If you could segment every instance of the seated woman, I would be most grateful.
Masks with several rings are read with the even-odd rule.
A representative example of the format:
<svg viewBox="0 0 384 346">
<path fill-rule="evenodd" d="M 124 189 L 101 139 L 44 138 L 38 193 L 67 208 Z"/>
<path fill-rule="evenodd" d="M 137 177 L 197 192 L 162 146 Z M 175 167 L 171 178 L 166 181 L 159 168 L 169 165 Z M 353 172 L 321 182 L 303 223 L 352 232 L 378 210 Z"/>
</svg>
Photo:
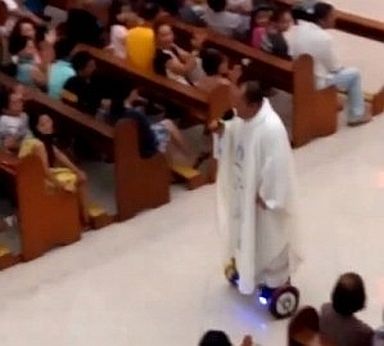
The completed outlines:
<svg viewBox="0 0 384 346">
<path fill-rule="evenodd" d="M 49 55 L 48 51 L 42 50 L 40 55 L 35 45 L 33 40 L 25 37 L 19 37 L 15 45 L 15 50 L 17 54 L 16 75 L 16 79 L 21 83 L 25 85 L 44 89 L 47 84 L 47 70 L 53 58 L 53 54 Z"/>
<path fill-rule="evenodd" d="M 69 192 L 75 192 L 78 194 L 82 217 L 85 225 L 89 224 L 87 189 L 86 190 L 87 175 L 79 168 L 55 145 L 54 134 L 54 125 L 52 120 L 49 116 L 44 114 L 39 116 L 31 125 L 31 129 L 33 133 L 34 137 L 25 139 L 20 146 L 19 157 L 22 158 L 28 155 L 33 154 L 37 155 L 42 161 L 47 180 L 54 186 Z"/>
<path fill-rule="evenodd" d="M 272 54 L 286 59 L 290 59 L 290 56 L 288 44 L 283 34 L 288 31 L 293 23 L 293 19 L 290 10 L 286 9 L 276 9 L 273 13 L 270 19 L 270 23 L 261 39 L 261 43 L 260 48 L 265 51 Z"/>
<path fill-rule="evenodd" d="M 252 12 L 251 19 L 251 26 L 252 24 L 251 33 L 251 45 L 254 47 L 259 49 L 261 44 L 263 35 L 266 33 L 266 30 L 270 22 L 270 18 L 272 14 L 272 8 L 269 6 L 264 4 L 259 6 Z"/>
<path fill-rule="evenodd" d="M 188 52 L 176 45 L 173 31 L 171 26 L 166 23 L 161 23 L 154 27 L 155 31 L 156 43 L 157 47 L 153 64 L 154 71 L 159 74 L 184 84 L 192 85 L 201 77 L 202 73 L 199 63 L 198 56 L 198 50 L 201 46 L 204 40 L 204 35 L 196 36 L 191 42 L 193 43 L 195 50 L 191 53 Z"/>
<path fill-rule="evenodd" d="M 9 53 L 13 56 L 17 54 L 15 45 L 18 46 L 18 41 L 20 37 L 25 37 L 32 40 L 37 47 L 44 41 L 49 43 L 53 45 L 56 39 L 55 32 L 54 30 L 49 30 L 44 26 L 37 26 L 34 22 L 27 18 L 21 18 L 15 25 L 10 35 L 9 40 Z M 38 63 L 39 57 L 36 57 Z"/>
<path fill-rule="evenodd" d="M 358 274 L 352 273 L 346 273 L 339 278 L 332 293 L 332 302 L 323 305 L 321 309 L 320 318 L 320 331 L 332 342 L 339 346 L 371 346 L 374 334 L 372 328 L 354 316 L 354 314 L 364 309 L 366 298 L 365 287 L 362 279 Z"/>
</svg>

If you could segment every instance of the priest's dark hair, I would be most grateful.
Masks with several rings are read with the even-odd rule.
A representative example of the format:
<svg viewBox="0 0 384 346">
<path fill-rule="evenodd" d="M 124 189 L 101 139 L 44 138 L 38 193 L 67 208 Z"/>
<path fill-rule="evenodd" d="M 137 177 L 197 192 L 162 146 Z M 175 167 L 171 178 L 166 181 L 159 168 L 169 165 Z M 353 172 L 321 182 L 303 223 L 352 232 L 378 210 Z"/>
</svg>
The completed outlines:
<svg viewBox="0 0 384 346">
<path fill-rule="evenodd" d="M 323 20 L 326 19 L 334 8 L 332 5 L 324 2 L 319 2 L 314 6 L 314 10 L 313 17 L 316 23 Z"/>
<path fill-rule="evenodd" d="M 258 104 L 262 103 L 263 98 L 266 96 L 266 91 L 262 84 L 258 81 L 254 80 L 248 80 L 250 81 L 246 81 L 242 84 L 245 90 L 244 91 L 244 97 L 248 104 Z"/>
<path fill-rule="evenodd" d="M 363 279 L 357 274 L 352 272 L 341 275 L 336 284 L 332 294 L 332 304 L 335 311 L 340 315 L 348 317 L 361 310 L 365 307 L 366 296 L 364 284 Z"/>
<path fill-rule="evenodd" d="M 232 345 L 228 337 L 223 331 L 211 330 L 205 333 L 205 334 L 200 341 L 199 346 L 230 346 Z"/>
</svg>

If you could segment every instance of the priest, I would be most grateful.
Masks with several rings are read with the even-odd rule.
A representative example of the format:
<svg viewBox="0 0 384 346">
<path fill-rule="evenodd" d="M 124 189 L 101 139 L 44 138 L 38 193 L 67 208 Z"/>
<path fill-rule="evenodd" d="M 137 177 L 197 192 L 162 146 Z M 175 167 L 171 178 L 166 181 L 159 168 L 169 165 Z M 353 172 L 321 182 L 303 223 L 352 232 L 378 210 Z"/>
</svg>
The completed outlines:
<svg viewBox="0 0 384 346">
<path fill-rule="evenodd" d="M 252 294 L 258 285 L 264 285 L 272 289 L 280 287 L 287 283 L 298 262 L 293 223 L 294 217 L 294 208 L 295 178 L 292 153 L 286 130 L 279 117 L 272 108 L 268 99 L 264 97 L 264 92 L 257 81 L 248 81 L 241 86 L 239 94 L 235 96 L 235 117 L 226 123 L 213 122 L 209 125 L 216 133 L 215 154 L 218 160 L 218 176 L 217 180 L 218 198 L 218 214 L 219 228 L 226 236 L 227 250 L 226 259 L 234 262 L 239 275 L 238 288 L 242 294 Z"/>
</svg>

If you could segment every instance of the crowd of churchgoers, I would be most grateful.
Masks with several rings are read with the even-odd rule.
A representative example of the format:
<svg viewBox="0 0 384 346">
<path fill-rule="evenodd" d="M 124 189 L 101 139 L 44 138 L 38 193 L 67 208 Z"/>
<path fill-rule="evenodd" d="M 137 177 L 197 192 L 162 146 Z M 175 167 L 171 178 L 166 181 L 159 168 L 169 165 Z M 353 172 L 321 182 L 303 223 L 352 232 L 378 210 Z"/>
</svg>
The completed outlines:
<svg viewBox="0 0 384 346">
<path fill-rule="evenodd" d="M 371 120 L 364 103 L 360 72 L 353 68 L 343 67 L 337 59 L 337 48 L 327 30 L 334 26 L 335 19 L 334 8 L 326 3 L 310 0 L 298 1 L 292 11 L 275 5 L 274 1 L 258 0 L 131 0 L 112 7 L 109 27 L 101 27 L 97 18 L 86 10 L 81 0 L 68 13 L 67 21 L 52 29 L 48 17 L 44 15 L 45 1 L 27 0 L 23 6 L 12 0 L 2 0 L 8 11 L 8 17 L 1 28 L 2 46 L 2 70 L 16 79 L 20 84 L 9 90 L 2 88 L 0 92 L 0 149 L 23 157 L 33 152 L 41 158 L 48 182 L 69 191 L 78 190 L 81 198 L 84 222 L 87 223 L 87 174 L 58 146 L 55 125 L 49 114 L 30 115 L 24 105 L 29 96 L 24 86 L 41 90 L 58 101 L 65 93 L 70 94 L 73 105 L 81 111 L 113 125 L 121 118 L 134 118 L 139 124 L 141 154 L 146 158 L 158 151 L 165 153 L 170 161 L 180 154 L 189 165 L 197 169 L 205 153 L 194 153 L 176 124 L 181 115 L 179 108 L 166 102 L 159 104 L 143 96 L 142 90 L 131 84 L 114 79 L 98 69 L 95 59 L 85 51 L 73 53 L 75 46 L 82 43 L 105 49 L 118 58 L 137 69 L 150 70 L 187 86 L 209 92 L 221 85 L 228 85 L 235 94 L 242 76 L 243 65 L 230 65 L 228 57 L 220 51 L 206 46 L 206 31 L 197 31 L 188 44 L 181 44 L 167 18 L 170 13 L 188 23 L 201 27 L 205 26 L 218 33 L 246 43 L 258 50 L 290 60 L 304 54 L 310 54 L 314 60 L 314 72 L 318 89 L 334 85 L 347 93 L 348 125 L 359 125 Z M 365 307 L 365 292 L 362 278 L 350 272 L 340 277 L 333 292 L 331 302 L 321 307 L 320 318 L 321 331 L 338 345 L 362 345 L 384 345 L 384 330 L 375 331 L 354 316 Z M 201 340 L 200 345 L 231 345 L 229 338 L 221 331 L 209 331 Z M 286 34 L 294 23 L 299 23 L 288 41 Z M 242 346 L 252 345 L 251 338 L 245 337 Z M 0 228 L 7 228 L 7 223 L 0 219 Z"/>
</svg>

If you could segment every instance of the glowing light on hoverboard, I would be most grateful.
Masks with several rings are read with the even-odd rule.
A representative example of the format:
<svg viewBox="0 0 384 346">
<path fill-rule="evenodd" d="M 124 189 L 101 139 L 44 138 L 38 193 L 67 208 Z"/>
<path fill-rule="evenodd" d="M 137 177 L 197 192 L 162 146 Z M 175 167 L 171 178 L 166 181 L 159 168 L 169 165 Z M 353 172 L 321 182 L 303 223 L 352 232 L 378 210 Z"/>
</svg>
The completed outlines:
<svg viewBox="0 0 384 346">
<path fill-rule="evenodd" d="M 267 298 L 263 297 L 264 296 L 259 296 L 259 298 L 258 298 L 261 305 L 267 305 L 268 303 L 268 302 Z"/>
</svg>

